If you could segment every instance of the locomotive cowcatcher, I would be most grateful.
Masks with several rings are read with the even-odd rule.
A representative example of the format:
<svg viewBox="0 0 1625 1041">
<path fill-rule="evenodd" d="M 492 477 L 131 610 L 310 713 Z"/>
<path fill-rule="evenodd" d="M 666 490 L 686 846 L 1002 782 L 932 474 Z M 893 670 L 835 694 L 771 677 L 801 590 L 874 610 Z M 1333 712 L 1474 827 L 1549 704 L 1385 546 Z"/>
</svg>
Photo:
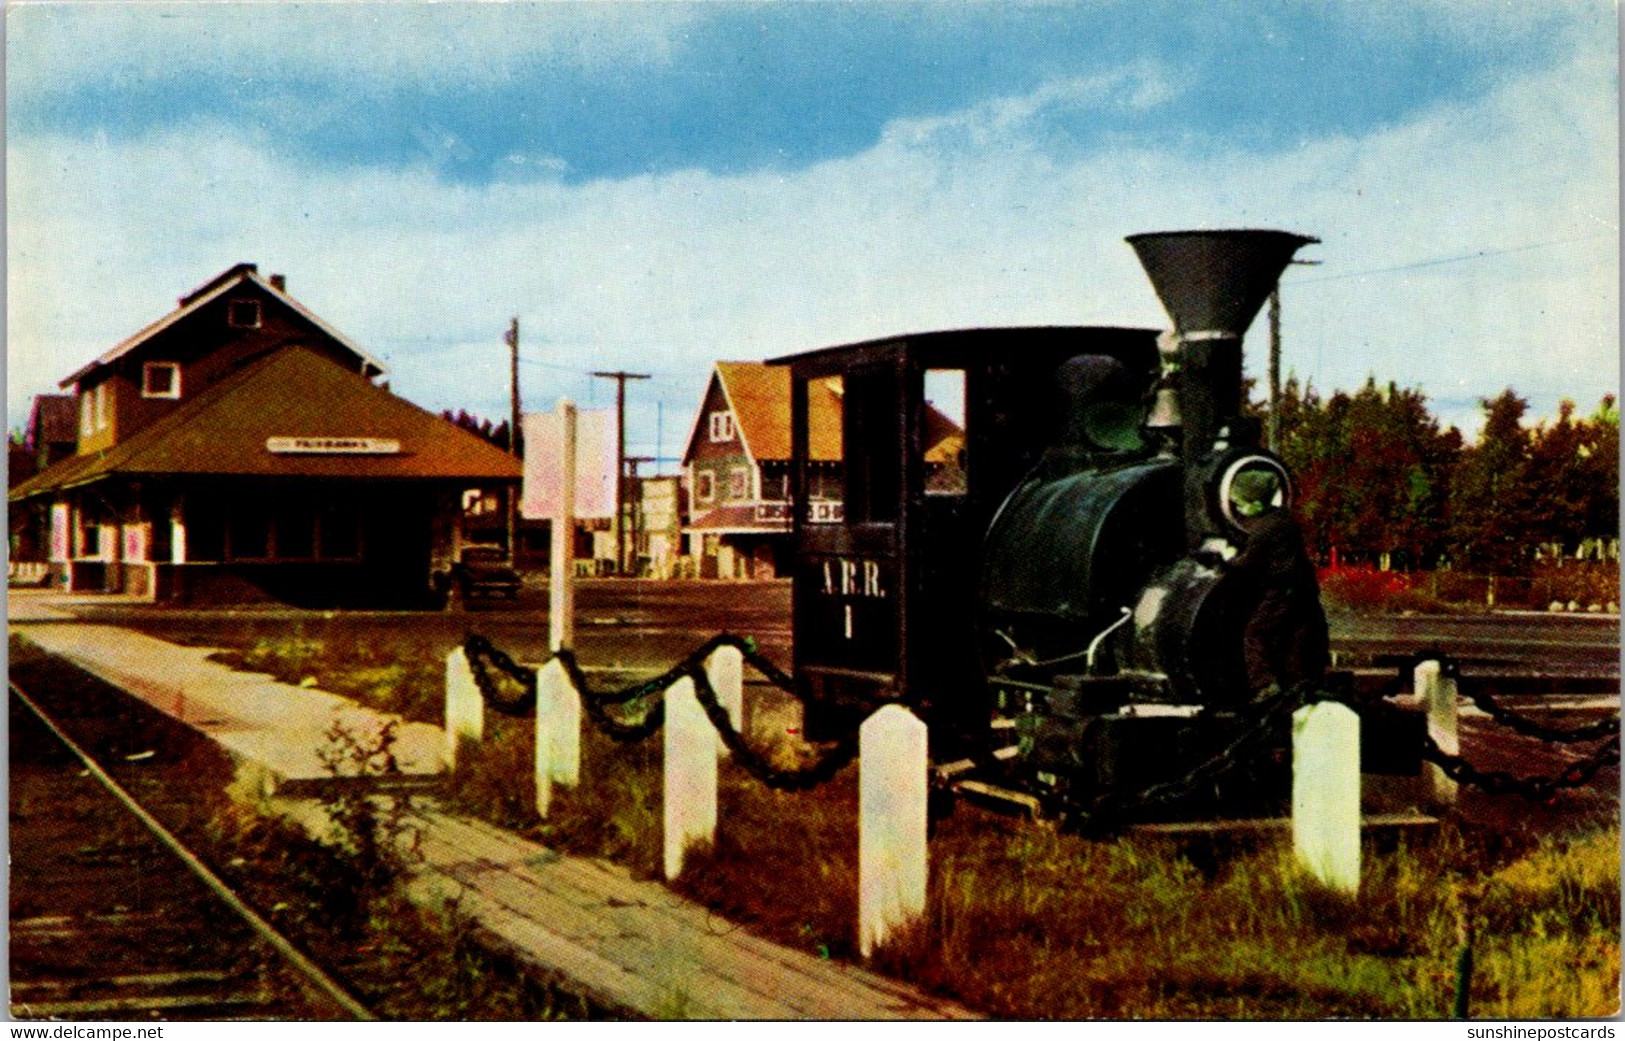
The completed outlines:
<svg viewBox="0 0 1625 1041">
<path fill-rule="evenodd" d="M 1173 808 L 1136 807 L 1137 816 L 1267 812 L 1284 798 L 1289 782 L 1287 720 L 1261 721 L 1263 706 L 1329 683 L 1327 633 L 1313 570 L 1291 515 L 1291 481 L 1283 462 L 1259 446 L 1257 424 L 1243 414 L 1241 338 L 1297 250 L 1315 239 L 1284 232 L 1250 230 L 1140 234 L 1129 238 L 1173 322 L 1173 330 L 1096 327 L 984 328 L 904 335 L 774 359 L 791 368 L 794 670 L 812 741 L 849 735 L 875 706 L 892 700 L 911 706 L 928 722 L 935 762 L 962 760 L 1066 811 L 1122 803 L 1216 763 Z"/>
</svg>

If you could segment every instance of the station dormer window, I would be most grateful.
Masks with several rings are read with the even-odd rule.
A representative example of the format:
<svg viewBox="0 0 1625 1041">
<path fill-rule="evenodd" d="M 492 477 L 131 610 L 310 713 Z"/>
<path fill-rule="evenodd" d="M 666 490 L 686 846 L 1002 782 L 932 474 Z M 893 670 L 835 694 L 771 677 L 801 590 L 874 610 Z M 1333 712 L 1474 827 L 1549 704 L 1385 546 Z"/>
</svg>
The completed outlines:
<svg viewBox="0 0 1625 1041">
<path fill-rule="evenodd" d="M 261 324 L 261 301 L 254 299 L 235 299 L 228 302 L 228 325 L 234 328 L 259 328 Z"/>
<path fill-rule="evenodd" d="M 735 425 L 731 413 L 727 411 L 716 411 L 709 414 L 709 440 L 713 442 L 727 442 L 735 439 Z"/>
<path fill-rule="evenodd" d="M 144 362 L 142 373 L 142 397 L 150 398 L 178 399 L 181 393 L 181 378 L 179 363 L 160 361 Z"/>
</svg>

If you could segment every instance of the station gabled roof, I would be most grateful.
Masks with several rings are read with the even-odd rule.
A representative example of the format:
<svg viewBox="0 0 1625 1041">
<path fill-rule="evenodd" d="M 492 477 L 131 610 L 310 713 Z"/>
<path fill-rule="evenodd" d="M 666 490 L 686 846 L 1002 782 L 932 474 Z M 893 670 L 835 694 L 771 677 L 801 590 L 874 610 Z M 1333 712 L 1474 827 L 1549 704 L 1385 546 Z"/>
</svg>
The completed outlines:
<svg viewBox="0 0 1625 1041">
<path fill-rule="evenodd" d="M 138 331 L 60 381 L 59 386 L 66 388 L 73 385 L 86 376 L 136 350 L 159 334 L 234 289 L 246 283 L 253 285 L 355 356 L 358 369 L 370 377 L 387 371 L 381 363 L 287 294 L 286 290 L 261 277 L 254 263 L 238 263 L 180 298 L 177 308 Z"/>
<path fill-rule="evenodd" d="M 165 475 L 338 478 L 343 479 L 451 479 L 503 483 L 520 481 L 520 461 L 465 430 L 373 384 L 370 379 L 304 347 L 291 346 L 257 359 L 121 442 L 101 452 L 68 457 L 10 490 L 11 501 L 118 476 Z M 272 451 L 272 440 L 293 438 L 362 439 L 396 443 L 394 450 L 368 454 L 337 454 Z"/>
</svg>

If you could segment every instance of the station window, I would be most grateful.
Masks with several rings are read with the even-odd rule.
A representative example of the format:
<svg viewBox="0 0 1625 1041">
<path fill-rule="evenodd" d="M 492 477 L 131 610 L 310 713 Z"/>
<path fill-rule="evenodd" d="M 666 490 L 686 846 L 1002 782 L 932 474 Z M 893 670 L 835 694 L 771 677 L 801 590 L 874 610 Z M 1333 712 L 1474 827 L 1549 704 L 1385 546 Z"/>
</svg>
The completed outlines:
<svg viewBox="0 0 1625 1041">
<path fill-rule="evenodd" d="M 732 414 L 726 411 L 717 411 L 709 414 L 709 440 L 713 442 L 727 442 L 735 439 L 735 426 Z"/>
<path fill-rule="evenodd" d="M 931 369 L 924 373 L 922 426 L 920 444 L 922 456 L 925 495 L 964 495 L 967 489 L 966 460 L 966 379 L 963 369 Z"/>
<path fill-rule="evenodd" d="M 323 559 L 333 560 L 356 559 L 361 556 L 361 518 L 359 508 L 352 502 L 337 501 L 324 504 L 319 515 L 319 556 Z"/>
<path fill-rule="evenodd" d="M 143 364 L 142 379 L 142 396 L 146 398 L 159 398 L 174 399 L 180 397 L 180 367 L 177 362 L 151 361 Z"/>
<path fill-rule="evenodd" d="M 274 556 L 279 559 L 312 559 L 315 555 L 315 512 L 309 502 L 291 501 L 278 502 L 273 515 Z"/>
<path fill-rule="evenodd" d="M 103 526 L 108 519 L 103 510 L 94 500 L 88 500 L 81 505 L 78 517 L 77 546 L 77 559 L 104 559 Z"/>
<path fill-rule="evenodd" d="M 271 526 L 270 513 L 262 502 L 249 503 L 239 502 L 234 505 L 230 525 L 230 553 L 233 560 L 256 560 L 269 558 L 271 554 L 270 538 Z"/>
<path fill-rule="evenodd" d="M 226 517 L 219 500 L 211 496 L 188 495 L 184 515 L 186 556 L 189 561 L 216 562 L 225 560 L 225 543 Z"/>
<path fill-rule="evenodd" d="M 259 328 L 261 324 L 261 301 L 253 299 L 234 299 L 228 303 L 228 325 L 234 328 Z"/>
</svg>

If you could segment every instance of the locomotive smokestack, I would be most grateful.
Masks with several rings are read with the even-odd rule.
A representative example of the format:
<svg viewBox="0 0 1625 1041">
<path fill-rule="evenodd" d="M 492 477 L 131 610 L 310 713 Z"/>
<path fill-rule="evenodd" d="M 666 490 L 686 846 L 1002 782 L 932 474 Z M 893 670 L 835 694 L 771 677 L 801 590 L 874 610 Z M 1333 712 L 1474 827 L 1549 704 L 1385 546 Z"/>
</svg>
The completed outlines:
<svg viewBox="0 0 1625 1041">
<path fill-rule="evenodd" d="M 1170 231 L 1128 237 L 1173 323 L 1177 339 L 1175 388 L 1182 428 L 1182 452 L 1187 474 L 1186 515 L 1188 540 L 1196 547 L 1210 535 L 1222 533 L 1207 510 L 1204 467 L 1225 427 L 1234 425 L 1241 409 L 1242 337 L 1299 247 L 1320 241 L 1312 237 L 1272 230 Z"/>
<path fill-rule="evenodd" d="M 1186 341 L 1242 337 L 1298 249 L 1319 239 L 1287 232 L 1262 230 L 1150 232 L 1128 237 L 1176 329 Z"/>
</svg>

